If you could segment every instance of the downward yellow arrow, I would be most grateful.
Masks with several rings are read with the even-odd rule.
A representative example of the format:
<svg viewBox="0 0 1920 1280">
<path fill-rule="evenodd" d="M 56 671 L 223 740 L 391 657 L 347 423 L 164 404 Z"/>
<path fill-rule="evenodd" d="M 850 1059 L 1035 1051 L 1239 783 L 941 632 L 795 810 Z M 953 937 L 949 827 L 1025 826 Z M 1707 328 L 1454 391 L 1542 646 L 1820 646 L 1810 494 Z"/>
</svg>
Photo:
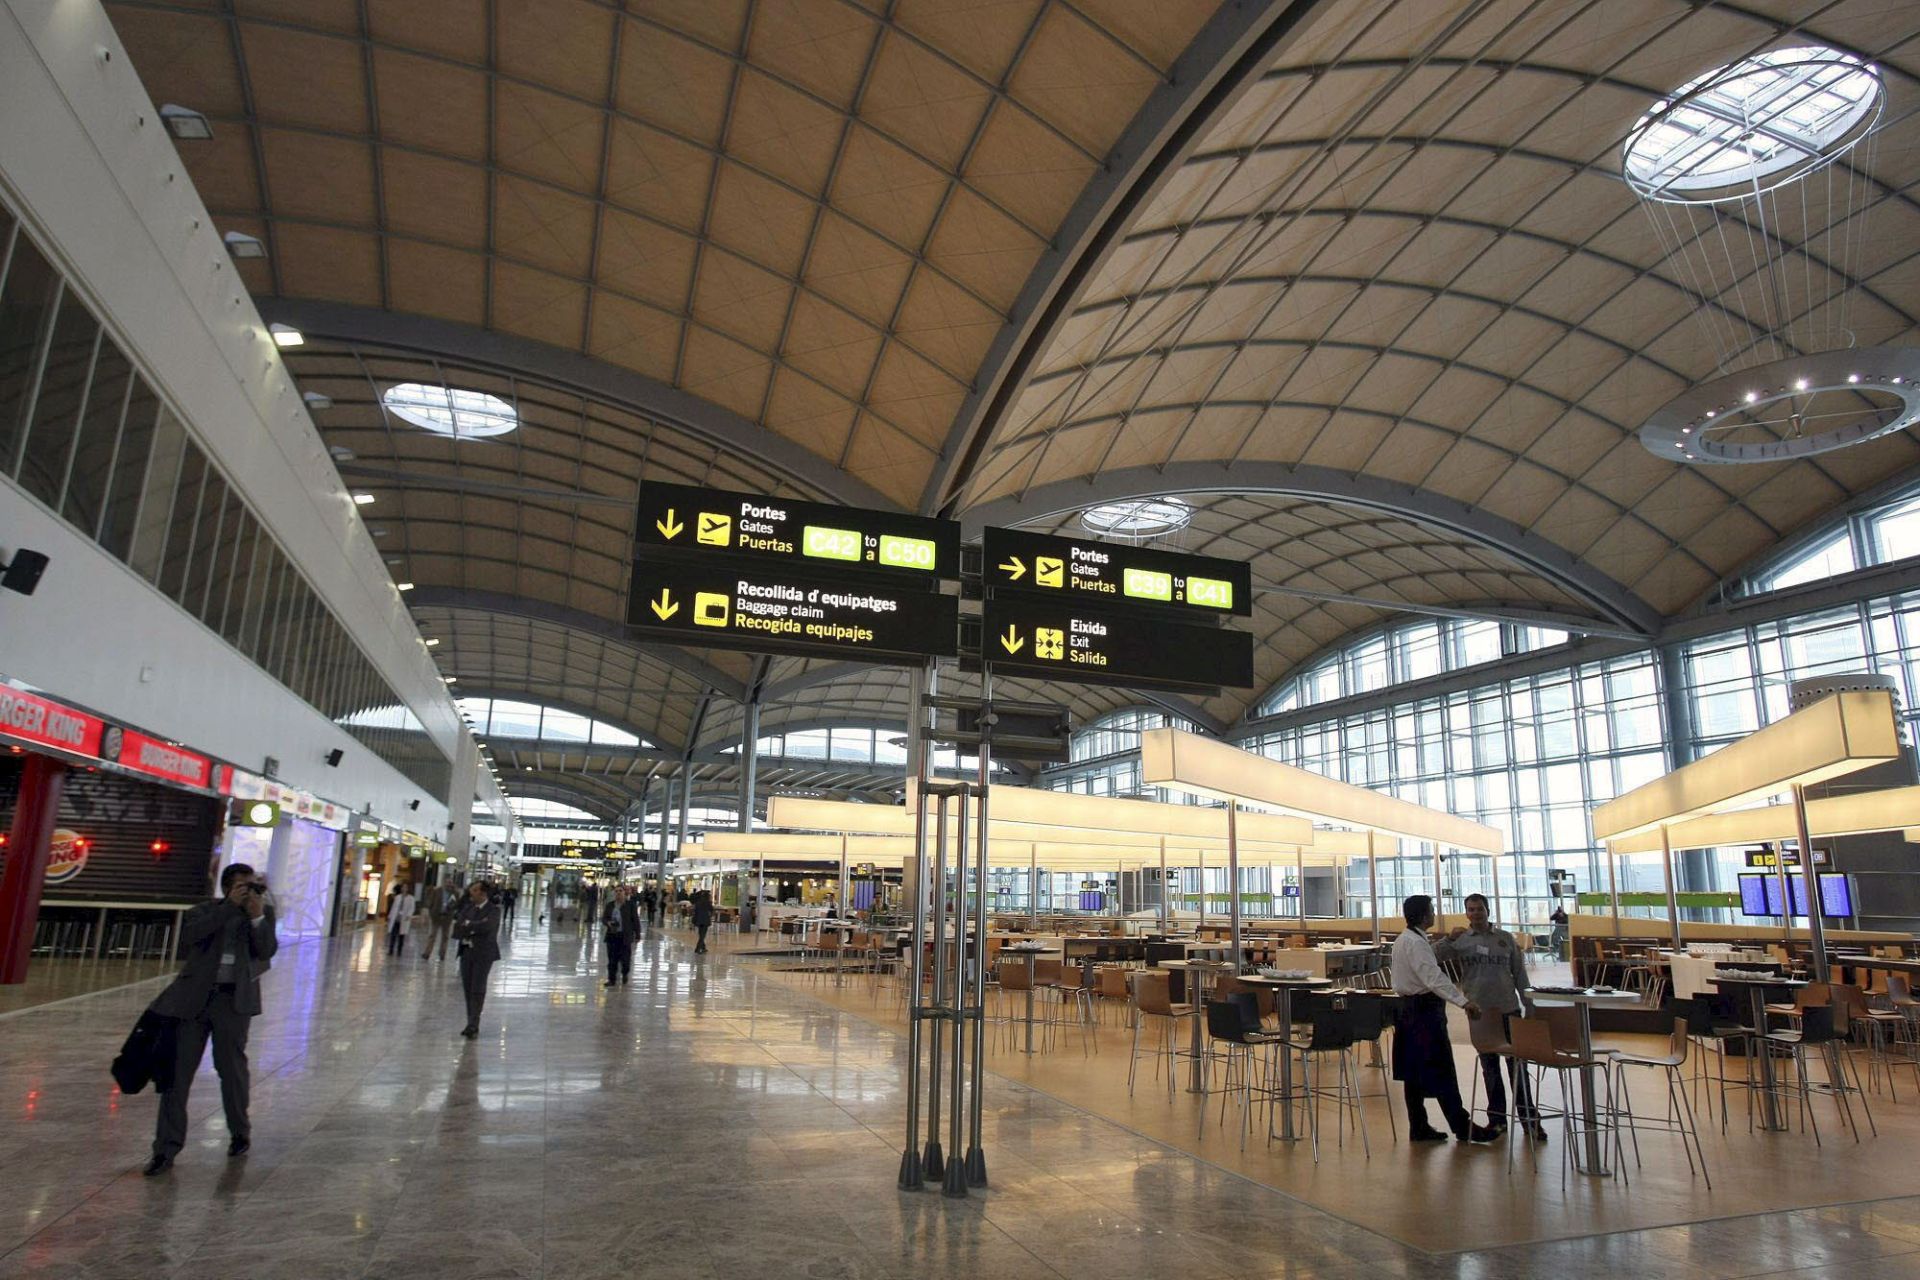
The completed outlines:
<svg viewBox="0 0 1920 1280">
<path fill-rule="evenodd" d="M 1006 634 L 1000 638 L 1000 642 L 1005 650 L 1011 654 L 1018 653 L 1024 645 L 1024 639 L 1020 637 L 1013 625 L 1009 624 Z"/>
<path fill-rule="evenodd" d="M 679 610 L 680 606 L 672 601 L 668 590 L 663 588 L 658 599 L 650 602 L 650 607 L 657 617 L 663 621 L 670 620 Z"/>
<path fill-rule="evenodd" d="M 669 507 L 664 521 L 656 520 L 656 527 L 663 536 L 670 540 L 675 538 L 686 526 L 682 523 L 677 521 L 674 509 Z"/>
<path fill-rule="evenodd" d="M 1024 562 L 1017 557 L 1010 557 L 1008 561 L 997 566 L 1006 571 L 1012 580 L 1018 581 L 1024 576 L 1025 570 Z"/>
</svg>

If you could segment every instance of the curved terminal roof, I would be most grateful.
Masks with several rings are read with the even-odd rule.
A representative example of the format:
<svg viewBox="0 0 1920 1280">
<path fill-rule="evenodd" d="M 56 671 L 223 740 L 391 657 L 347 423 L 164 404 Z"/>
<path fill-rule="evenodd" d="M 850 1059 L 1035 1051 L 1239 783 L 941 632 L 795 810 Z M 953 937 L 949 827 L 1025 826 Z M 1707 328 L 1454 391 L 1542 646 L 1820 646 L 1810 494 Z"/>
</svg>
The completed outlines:
<svg viewBox="0 0 1920 1280">
<path fill-rule="evenodd" d="M 636 486 L 665 479 L 1064 530 L 1088 504 L 1149 493 L 1187 496 L 1196 519 L 1163 545 L 1253 562 L 1258 687 L 1204 704 L 1156 699 L 1208 727 L 1229 726 L 1302 660 L 1403 607 L 1454 609 L 1612 634 L 1645 635 L 1852 498 L 1920 469 L 1920 442 L 1904 433 L 1813 460 L 1695 469 L 1652 457 L 1633 434 L 1655 407 L 1719 371 L 1700 314 L 1738 333 L 1766 323 L 1760 290 L 1704 296 L 1619 177 L 1621 143 L 1650 104 L 1703 72 L 1771 48 L 1824 43 L 1880 68 L 1889 121 L 1874 145 L 1845 157 L 1872 229 L 1849 259 L 1829 258 L 1840 209 L 1798 208 L 1771 230 L 1784 260 L 1849 290 L 1858 345 L 1913 344 L 1920 297 L 1919 8 L 1742 4 L 1171 0 L 706 0 L 621 7 L 584 0 L 375 0 L 297 5 L 110 0 L 108 9 L 152 97 L 206 112 L 215 136 L 179 149 L 219 227 L 261 237 L 269 256 L 238 264 L 265 315 L 308 335 L 285 355 L 349 484 L 376 497 L 364 512 L 457 690 L 565 702 L 685 754 L 738 740 L 744 695 L 767 697 L 762 727 L 904 714 L 901 672 L 634 643 L 620 629 Z M 481 441 L 436 436 L 384 413 L 380 394 L 405 381 L 488 392 L 515 406 L 519 428 Z M 1084 718 L 1143 698 L 1122 690 L 1045 690 L 1010 682 L 1019 692 L 1065 697 Z"/>
</svg>

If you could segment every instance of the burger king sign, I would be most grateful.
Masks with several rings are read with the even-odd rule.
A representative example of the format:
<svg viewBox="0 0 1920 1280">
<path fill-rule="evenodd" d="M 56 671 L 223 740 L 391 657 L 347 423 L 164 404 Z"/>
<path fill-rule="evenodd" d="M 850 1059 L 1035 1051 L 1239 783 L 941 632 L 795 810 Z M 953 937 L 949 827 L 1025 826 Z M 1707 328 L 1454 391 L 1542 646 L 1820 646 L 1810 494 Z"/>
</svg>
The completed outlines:
<svg viewBox="0 0 1920 1280">
<path fill-rule="evenodd" d="M 76 877 L 85 869 L 91 843 L 71 830 L 62 828 L 54 832 L 44 883 L 49 886 L 63 884 Z"/>
</svg>

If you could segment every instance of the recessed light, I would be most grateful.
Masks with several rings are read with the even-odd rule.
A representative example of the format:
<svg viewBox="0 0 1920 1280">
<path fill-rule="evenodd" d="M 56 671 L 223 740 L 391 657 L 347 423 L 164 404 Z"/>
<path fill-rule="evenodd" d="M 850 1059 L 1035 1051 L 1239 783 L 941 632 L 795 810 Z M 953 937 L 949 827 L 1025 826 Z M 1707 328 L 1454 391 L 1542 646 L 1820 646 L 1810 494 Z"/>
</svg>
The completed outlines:
<svg viewBox="0 0 1920 1280">
<path fill-rule="evenodd" d="M 1848 383 L 1853 384 L 1858 383 L 1860 379 L 1858 374 L 1850 374 L 1848 377 Z"/>
<path fill-rule="evenodd" d="M 1746 403 L 1753 403 L 1757 401 L 1759 393 L 1750 391 L 1744 396 Z"/>
<path fill-rule="evenodd" d="M 309 391 L 302 394 L 303 402 L 310 412 L 318 412 L 332 408 L 334 403 L 331 397 L 319 392 Z M 351 451 L 347 449 L 347 454 L 351 458 Z M 334 448 L 344 448 L 342 445 Z"/>
<path fill-rule="evenodd" d="M 297 347 L 304 345 L 304 334 L 292 326 L 276 322 L 269 325 L 269 333 L 277 346 L 283 348 Z"/>
<path fill-rule="evenodd" d="M 458 678 L 457 676 L 447 676 L 443 678 L 443 683 L 448 684 L 456 683 Z"/>
<path fill-rule="evenodd" d="M 437 638 L 428 638 L 424 640 L 424 644 L 428 647 L 433 647 L 437 646 L 442 642 Z"/>
<path fill-rule="evenodd" d="M 1802 391 L 1807 390 L 1808 382 L 1805 378 L 1796 380 L 1795 385 L 1796 390 Z"/>
<path fill-rule="evenodd" d="M 415 583 L 410 582 L 401 582 L 396 584 L 397 590 L 401 592 L 409 592 L 414 589 Z"/>
<path fill-rule="evenodd" d="M 375 502 L 375 496 L 370 493 L 354 493 L 353 500 L 356 505 L 363 506 L 369 505 Z"/>
</svg>

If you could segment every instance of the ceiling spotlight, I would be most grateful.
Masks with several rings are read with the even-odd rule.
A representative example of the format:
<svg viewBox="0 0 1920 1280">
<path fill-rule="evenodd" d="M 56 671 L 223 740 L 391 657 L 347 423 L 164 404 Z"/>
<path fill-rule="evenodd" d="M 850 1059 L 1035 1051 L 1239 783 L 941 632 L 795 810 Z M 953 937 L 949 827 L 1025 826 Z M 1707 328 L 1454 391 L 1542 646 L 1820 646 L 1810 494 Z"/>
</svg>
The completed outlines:
<svg viewBox="0 0 1920 1280">
<path fill-rule="evenodd" d="M 437 638 L 428 638 L 424 640 L 424 644 L 428 647 L 433 647 L 437 646 L 442 642 Z"/>
<path fill-rule="evenodd" d="M 1753 403 L 1757 401 L 1758 397 L 1758 392 L 1748 391 L 1744 398 L 1747 403 Z"/>
<path fill-rule="evenodd" d="M 1847 379 L 1850 384 L 1859 383 L 1859 374 L 1849 374 Z"/>
<path fill-rule="evenodd" d="M 1808 383 L 1806 379 L 1797 379 L 1794 385 L 1796 390 L 1803 391 L 1807 389 Z"/>
<path fill-rule="evenodd" d="M 310 412 L 317 412 L 333 408 L 333 402 L 331 397 L 319 392 L 309 391 L 303 393 L 302 400 Z M 349 459 L 352 455 L 350 450 L 345 450 Z M 339 453 L 335 452 L 334 456 L 338 459 Z M 344 448 L 335 445 L 335 449 Z"/>
<path fill-rule="evenodd" d="M 363 506 L 369 505 L 376 501 L 374 494 L 362 492 L 353 494 L 353 500 L 356 505 Z"/>
<path fill-rule="evenodd" d="M 159 109 L 159 114 L 168 131 L 178 140 L 208 140 L 213 136 L 209 119 L 200 112 L 175 104 L 162 104 Z"/>
<path fill-rule="evenodd" d="M 415 583 L 410 582 L 401 582 L 396 584 L 397 590 L 401 592 L 409 592 L 414 589 Z"/>
<path fill-rule="evenodd" d="M 264 259 L 267 255 L 265 244 L 259 238 L 236 231 L 228 231 L 223 237 L 223 241 L 234 259 Z"/>
<path fill-rule="evenodd" d="M 443 678 L 443 683 L 450 685 L 457 682 L 458 676 L 447 676 Z"/>
<path fill-rule="evenodd" d="M 290 348 L 304 345 L 304 336 L 302 332 L 291 326 L 276 322 L 269 325 L 269 332 L 277 346 L 283 348 Z"/>
</svg>

